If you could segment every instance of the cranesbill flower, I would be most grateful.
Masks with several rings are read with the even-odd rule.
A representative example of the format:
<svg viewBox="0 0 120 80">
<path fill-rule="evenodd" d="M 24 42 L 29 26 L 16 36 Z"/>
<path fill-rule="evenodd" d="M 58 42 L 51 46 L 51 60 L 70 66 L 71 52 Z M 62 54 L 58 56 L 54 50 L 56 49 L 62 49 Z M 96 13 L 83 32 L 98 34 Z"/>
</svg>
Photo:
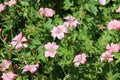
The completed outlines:
<svg viewBox="0 0 120 80">
<path fill-rule="evenodd" d="M 28 47 L 28 40 L 24 37 L 22 37 L 22 32 L 21 32 L 13 38 L 11 44 L 13 46 L 18 50 L 22 49 L 24 47 Z"/>
<path fill-rule="evenodd" d="M 50 43 L 49 41 L 46 45 L 45 43 L 45 49 L 46 49 L 45 53 L 45 57 L 52 57 L 52 58 L 56 56 L 54 55 L 58 52 L 56 51 L 59 46 L 55 44 L 57 43 L 54 42 Z"/>
<path fill-rule="evenodd" d="M 45 16 L 48 17 L 52 17 L 55 13 L 55 11 L 49 8 L 45 8 Z"/>
<path fill-rule="evenodd" d="M 113 61 L 114 59 L 113 58 L 114 56 L 111 52 L 107 51 L 103 53 L 100 58 L 102 63 L 104 60 L 107 60 L 109 63 Z"/>
<path fill-rule="evenodd" d="M 11 1 L 5 2 L 5 5 L 11 6 L 16 4 L 17 3 L 16 0 L 9 0 Z"/>
<path fill-rule="evenodd" d="M 74 63 L 75 61 L 75 67 L 79 67 L 80 64 L 85 64 L 87 60 L 86 61 L 86 57 L 87 57 L 85 53 L 80 54 L 76 55 L 73 61 Z"/>
<path fill-rule="evenodd" d="M 11 62 L 5 59 L 6 60 L 2 60 L 2 63 L 0 65 L 0 71 L 4 71 L 10 67 L 11 63 Z"/>
<path fill-rule="evenodd" d="M 45 14 L 45 12 L 44 8 L 40 8 L 39 11 L 41 16 Z"/>
<path fill-rule="evenodd" d="M 112 44 L 107 44 L 106 49 L 107 51 L 112 52 L 119 52 L 120 48 L 120 45 L 119 44 L 115 44 L 111 43 Z"/>
<path fill-rule="evenodd" d="M 68 22 L 64 22 L 63 25 L 66 25 L 64 26 L 69 27 L 69 23 Z"/>
<path fill-rule="evenodd" d="M 116 30 L 120 30 L 120 21 L 116 20 L 113 20 L 108 23 L 108 28 L 109 30 L 113 29 Z"/>
<path fill-rule="evenodd" d="M 1 77 L 3 80 L 14 80 L 17 75 L 15 74 L 11 71 L 7 73 L 3 73 Z"/>
<path fill-rule="evenodd" d="M 0 28 L 0 34 L 2 32 L 2 28 Z"/>
<path fill-rule="evenodd" d="M 37 65 L 27 65 L 23 67 L 23 69 L 22 73 L 24 73 L 28 71 L 32 73 L 35 73 L 39 67 L 39 64 L 35 64 Z"/>
<path fill-rule="evenodd" d="M 55 11 L 53 9 L 47 8 L 44 9 L 42 8 L 39 9 L 40 15 L 44 15 L 43 14 L 47 17 L 52 17 L 55 13 Z"/>
<path fill-rule="evenodd" d="M 119 13 L 120 11 L 120 5 L 116 11 L 116 13 Z"/>
<path fill-rule="evenodd" d="M 6 7 L 2 4 L 0 4 L 0 12 L 2 12 L 5 8 Z"/>
<path fill-rule="evenodd" d="M 69 25 L 66 21 L 65 23 L 64 21 L 63 26 L 65 29 L 64 28 L 66 34 L 67 32 L 68 34 L 68 29 Z"/>
<path fill-rule="evenodd" d="M 80 24 L 76 18 L 72 16 L 68 16 L 63 19 L 67 20 L 66 23 L 66 24 L 70 24 L 68 25 L 74 28 L 78 25 L 76 24 Z"/>
<path fill-rule="evenodd" d="M 105 5 L 106 4 L 106 0 L 99 0 L 99 1 L 101 5 Z"/>
<path fill-rule="evenodd" d="M 68 30 L 66 26 L 64 25 L 58 25 L 58 27 L 54 27 L 52 31 L 51 30 L 52 34 L 51 34 L 53 38 L 57 38 L 56 37 L 59 39 L 63 39 L 64 37 L 64 33 L 68 33 Z"/>
</svg>

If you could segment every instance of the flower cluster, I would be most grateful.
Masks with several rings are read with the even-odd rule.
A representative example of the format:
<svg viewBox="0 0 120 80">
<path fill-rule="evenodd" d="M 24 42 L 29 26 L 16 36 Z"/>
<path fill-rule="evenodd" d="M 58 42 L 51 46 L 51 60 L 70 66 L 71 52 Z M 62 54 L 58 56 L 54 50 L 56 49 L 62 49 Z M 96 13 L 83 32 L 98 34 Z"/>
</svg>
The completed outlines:
<svg viewBox="0 0 120 80">
<path fill-rule="evenodd" d="M 107 60 L 109 63 L 113 61 L 114 59 L 113 60 L 114 54 L 112 53 L 116 53 L 119 52 L 120 48 L 120 45 L 118 44 L 110 43 L 112 44 L 107 44 L 106 48 L 106 52 L 103 53 L 100 58 L 102 63 L 104 60 Z M 120 21 L 115 19 L 113 20 L 111 20 L 108 24 L 108 29 L 110 30 L 114 29 L 112 30 L 120 30 Z M 116 13 L 119 13 L 120 11 L 120 6 L 117 10 L 116 8 Z"/>
<path fill-rule="evenodd" d="M 5 59 L 6 60 L 2 60 L 2 63 L 0 65 L 0 71 L 3 71 L 1 72 L 5 71 L 5 73 L 2 73 L 4 74 L 0 77 L 4 80 L 14 80 L 14 79 L 17 75 L 12 72 L 14 71 L 8 71 L 7 74 L 5 70 L 9 69 L 11 64 L 11 62 Z M 37 65 L 27 65 L 23 67 L 23 69 L 22 73 L 24 73 L 28 71 L 32 72 L 30 73 L 35 73 L 39 67 L 39 64 L 35 64 Z"/>
<path fill-rule="evenodd" d="M 62 39 L 64 38 L 64 34 L 67 33 L 68 33 L 68 27 L 71 26 L 72 27 L 76 27 L 77 25 L 78 24 L 79 24 L 78 20 L 72 16 L 68 16 L 64 18 L 63 19 L 67 20 L 61 25 L 56 26 L 58 27 L 53 27 L 53 29 L 51 31 L 51 35 L 53 38 L 57 38 L 56 37 L 61 40 Z M 52 43 L 48 42 L 49 43 L 45 44 L 45 49 L 46 49 L 45 53 L 45 57 L 51 57 L 52 58 L 56 56 L 54 55 L 58 52 L 56 51 L 59 46 L 55 44 L 57 43 L 53 42 Z M 41 16 L 44 15 L 47 17 L 53 17 L 53 16 L 55 13 L 55 11 L 49 8 L 41 8 L 40 7 L 39 12 Z"/>
<path fill-rule="evenodd" d="M 51 31 L 52 34 L 50 35 L 54 38 L 56 38 L 56 37 L 61 40 L 62 39 L 64 38 L 64 34 L 67 33 L 68 33 L 68 27 L 70 26 L 74 28 L 78 25 L 76 24 L 79 24 L 78 20 L 72 16 L 69 16 L 62 18 L 66 20 L 62 25 L 58 25 L 57 27 L 53 27 L 53 29 Z M 49 41 L 46 45 L 45 43 L 45 49 L 46 49 L 45 53 L 45 57 L 49 57 L 54 58 L 56 53 L 58 52 L 56 51 L 59 46 L 54 42 L 50 43 Z M 73 62 L 75 62 L 75 66 L 77 67 L 81 64 L 79 63 L 85 64 L 86 60 L 86 54 L 84 53 L 82 54 L 80 54 L 75 57 Z M 40 15 L 45 15 L 47 17 L 52 17 L 55 13 L 56 12 L 51 9 L 47 8 L 44 9 L 42 8 L 39 9 Z"/>
<path fill-rule="evenodd" d="M 59 26 L 53 28 L 51 32 L 52 34 L 50 35 L 54 38 L 56 38 L 56 37 L 61 40 L 62 39 L 64 38 L 64 33 L 68 33 L 68 27 L 70 26 L 74 28 L 78 25 L 76 24 L 79 24 L 78 20 L 72 16 L 68 16 L 62 19 L 68 20 L 66 21 L 61 25 L 57 25 Z"/>
<path fill-rule="evenodd" d="M 14 80 L 17 75 L 15 74 L 11 71 L 10 72 L 4 73 L 3 74 L 1 77 L 3 80 Z"/>
<path fill-rule="evenodd" d="M 30 73 L 35 73 L 39 67 L 39 65 L 37 64 L 35 65 L 27 65 L 23 67 L 23 69 L 22 73 L 24 73 L 28 71 L 32 72 Z"/>
<path fill-rule="evenodd" d="M 111 45 L 107 44 L 106 48 L 106 52 L 103 53 L 100 58 L 101 60 L 102 63 L 104 60 L 107 60 L 109 63 L 113 61 L 114 59 L 113 60 L 114 55 L 113 52 L 119 52 L 120 48 L 120 45 L 111 43 Z"/>
<path fill-rule="evenodd" d="M 4 2 L 4 4 L 1 3 L 0 6 L 0 12 L 4 11 L 5 7 L 5 5 L 10 6 L 14 5 L 18 2 L 15 0 L 11 0 L 7 2 Z"/>
<path fill-rule="evenodd" d="M 62 39 L 64 38 L 64 33 L 68 33 L 68 27 L 70 26 L 74 28 L 78 25 L 76 24 L 80 24 L 76 18 L 72 16 L 69 16 L 62 18 L 66 20 L 62 25 L 58 25 L 58 26 L 53 28 L 51 31 L 52 34 L 50 35 L 54 38 L 56 38 L 56 37 L 61 40 Z M 49 41 L 46 45 L 45 43 L 45 49 L 46 49 L 45 53 L 45 57 L 51 57 L 52 58 L 56 56 L 54 55 L 58 52 L 56 51 L 59 46 L 55 44 L 57 43 L 54 42 L 50 43 Z M 75 56 L 77 57 L 75 57 L 73 62 L 75 62 L 75 66 L 77 67 L 81 64 L 79 63 L 84 64 L 86 63 L 86 57 L 87 57 L 85 53 L 81 54 Z M 47 8 L 43 9 L 44 8 L 40 8 L 39 12 L 40 10 L 40 15 L 44 15 L 43 14 L 47 17 L 51 17 L 54 15 L 54 11 L 50 9 L 48 11 Z M 48 15 L 50 16 L 48 16 L 47 12 L 51 13 Z"/>
<path fill-rule="evenodd" d="M 70 26 L 74 28 L 78 25 L 76 24 L 79 24 L 78 20 L 72 16 L 68 16 L 64 18 L 64 19 L 68 20 L 61 25 L 56 26 L 58 27 L 54 27 L 51 31 L 52 34 L 50 35 L 54 38 L 56 38 L 56 37 L 61 40 L 62 39 L 64 38 L 64 33 L 68 33 L 68 27 Z M 49 41 L 46 45 L 45 43 L 45 49 L 46 49 L 45 53 L 45 57 L 51 57 L 52 58 L 56 56 L 54 55 L 58 52 L 56 51 L 59 46 L 58 45 L 57 46 L 55 42 L 50 43 Z M 43 15 L 45 12 L 44 13 L 43 8 L 39 8 L 41 9 L 39 10 L 41 15 Z"/>
<path fill-rule="evenodd" d="M 80 24 L 80 22 L 74 17 L 70 15 L 71 16 L 64 17 L 63 19 L 65 20 L 63 24 L 58 25 L 54 27 L 53 28 L 51 31 L 51 37 L 59 39 L 58 41 L 63 39 L 65 36 L 65 34 L 69 33 L 69 29 L 71 26 L 71 29 L 75 29 L 78 24 Z M 11 71 L 12 65 L 11 66 L 12 62 L 13 61 L 7 61 L 9 60 L 4 59 L 0 65 L 0 71 L 3 72 L 1 78 L 4 80 L 14 80 L 18 75 L 14 72 L 13 68 Z M 106 61 L 109 63 L 113 61 L 114 61 L 114 56 L 115 56 L 114 54 L 118 53 L 120 50 L 120 45 L 118 44 L 110 43 L 112 44 L 107 44 L 106 46 L 106 50 L 100 57 L 101 62 Z M 13 46 L 16 50 L 16 52 L 24 48 L 27 48 L 28 46 L 28 39 L 25 37 L 24 37 L 22 32 L 21 32 L 13 38 L 12 39 L 11 44 L 10 42 L 11 46 L 9 47 Z M 44 58 L 49 58 L 47 57 L 54 58 L 56 56 L 57 52 L 57 51 L 60 46 L 55 42 L 56 40 L 55 41 L 46 43 L 44 46 L 45 50 L 44 54 Z M 74 60 L 73 58 L 72 62 L 72 64 L 73 62 L 75 67 L 79 67 L 81 65 L 86 63 L 87 61 L 87 55 L 86 53 L 82 53 L 82 54 L 75 55 Z M 35 64 L 28 64 L 24 66 L 23 67 L 21 73 L 23 74 L 27 72 L 30 72 L 32 74 L 36 72 L 39 68 L 39 64 L 37 63 Z M 39 11 L 40 16 L 44 16 L 48 18 L 53 17 L 56 13 L 53 9 L 49 8 L 40 8 Z M 120 30 L 120 21 L 115 19 L 111 20 L 108 24 L 108 26 L 107 26 L 109 30 Z M 0 4 L 0 12 L 4 11 L 5 10 L 5 6 L 9 6 L 9 7 L 16 4 L 16 0 L 11 0 L 7 2 L 4 2 L 4 4 Z M 106 5 L 107 3 L 107 1 L 105 0 L 99 0 L 100 4 L 102 5 Z M 120 11 L 120 6 L 117 10 L 116 8 L 116 13 L 119 13 Z M 0 28 L 0 33 L 2 32 L 2 28 Z M 10 50 L 12 50 L 11 47 Z M 12 57 L 14 57 L 13 55 Z M 16 55 L 15 56 L 16 58 Z"/>
<path fill-rule="evenodd" d="M 11 62 L 5 59 L 1 61 L 3 62 L 0 64 L 0 71 L 4 72 L 3 71 L 5 72 L 2 74 L 1 78 L 4 80 L 14 80 L 14 78 L 18 75 L 15 74 L 11 71 L 6 72 L 6 70 L 10 68 Z"/>
<path fill-rule="evenodd" d="M 44 10 L 44 8 L 40 8 L 39 11 L 39 12 L 41 16 L 44 15 L 47 17 L 52 17 L 55 13 L 55 11 L 49 8 L 45 8 Z"/>
<path fill-rule="evenodd" d="M 106 49 L 108 52 L 119 52 L 120 48 L 120 45 L 118 44 L 110 43 L 112 44 L 107 44 Z"/>
</svg>

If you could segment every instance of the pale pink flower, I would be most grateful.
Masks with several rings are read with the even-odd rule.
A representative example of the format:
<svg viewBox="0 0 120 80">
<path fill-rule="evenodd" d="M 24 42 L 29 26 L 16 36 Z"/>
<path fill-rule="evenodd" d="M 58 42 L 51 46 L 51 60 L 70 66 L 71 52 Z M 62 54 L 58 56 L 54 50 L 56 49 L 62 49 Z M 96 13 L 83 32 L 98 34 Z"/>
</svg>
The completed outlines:
<svg viewBox="0 0 120 80">
<path fill-rule="evenodd" d="M 3 73 L 1 77 L 3 80 L 14 80 L 14 78 L 18 75 L 15 74 L 11 71 L 7 73 Z"/>
<path fill-rule="evenodd" d="M 106 4 L 106 0 L 99 0 L 99 1 L 101 5 L 105 5 Z"/>
<path fill-rule="evenodd" d="M 28 40 L 24 37 L 22 37 L 22 32 L 21 32 L 13 38 L 11 44 L 13 46 L 18 50 L 22 49 L 24 47 L 28 47 Z"/>
<path fill-rule="evenodd" d="M 0 34 L 2 32 L 2 28 L 0 28 Z"/>
<path fill-rule="evenodd" d="M 40 8 L 39 10 L 40 14 L 41 15 L 45 14 L 45 12 L 44 8 Z"/>
<path fill-rule="evenodd" d="M 5 8 L 6 7 L 2 4 L 0 4 L 0 12 L 2 12 Z"/>
<path fill-rule="evenodd" d="M 45 49 L 46 49 L 45 53 L 45 57 L 52 57 L 52 58 L 56 56 L 54 55 L 58 52 L 56 51 L 59 46 L 55 44 L 57 43 L 54 42 L 50 43 L 49 41 L 46 45 L 45 43 Z"/>
<path fill-rule="evenodd" d="M 66 23 L 66 24 L 70 24 L 68 25 L 74 28 L 78 25 L 76 24 L 80 24 L 76 18 L 72 16 L 68 16 L 63 19 L 67 20 Z"/>
<path fill-rule="evenodd" d="M 87 57 L 85 53 L 80 54 L 76 55 L 73 61 L 74 63 L 75 61 L 75 67 L 79 67 L 80 64 L 85 64 L 87 60 L 86 61 L 86 57 Z"/>
<path fill-rule="evenodd" d="M 68 33 L 67 27 L 64 26 L 66 25 L 58 25 L 56 28 L 55 26 L 51 32 L 53 33 L 51 34 L 53 38 L 57 38 L 56 37 L 59 39 L 63 39 L 64 37 L 64 33 Z"/>
<path fill-rule="evenodd" d="M 52 17 L 55 13 L 55 11 L 49 8 L 44 8 L 46 9 L 41 8 L 39 9 L 40 15 L 44 15 L 43 14 L 47 17 Z"/>
<path fill-rule="evenodd" d="M 64 22 L 63 25 L 66 25 L 64 26 L 69 27 L 69 23 L 68 22 Z"/>
<path fill-rule="evenodd" d="M 23 67 L 23 69 L 22 73 L 24 73 L 28 71 L 32 73 L 35 73 L 39 67 L 39 64 L 35 64 L 37 65 L 27 65 Z"/>
<path fill-rule="evenodd" d="M 116 13 L 119 13 L 120 11 L 120 5 L 116 11 Z"/>
<path fill-rule="evenodd" d="M 66 34 L 67 32 L 68 34 L 68 29 L 69 25 L 66 21 L 65 23 L 64 21 L 63 26 L 65 29 L 64 28 Z"/>
<path fill-rule="evenodd" d="M 120 45 L 119 44 L 115 44 L 111 43 L 110 45 L 108 44 L 107 43 L 106 49 L 107 51 L 112 52 L 119 52 L 120 48 Z"/>
<path fill-rule="evenodd" d="M 55 11 L 49 8 L 45 8 L 45 16 L 48 17 L 52 17 L 55 13 Z"/>
<path fill-rule="evenodd" d="M 113 29 L 116 30 L 120 30 L 120 21 L 116 20 L 113 20 L 108 23 L 108 28 L 109 30 Z"/>
<path fill-rule="evenodd" d="M 100 58 L 102 63 L 104 60 L 107 60 L 109 63 L 113 61 L 114 59 L 113 58 L 114 56 L 111 52 L 107 51 L 103 53 Z"/>
<path fill-rule="evenodd" d="M 11 62 L 5 59 L 6 60 L 2 60 L 2 63 L 0 65 L 0 71 L 4 71 L 10 67 L 11 63 Z"/>
<path fill-rule="evenodd" d="M 5 2 L 5 5 L 11 6 L 16 4 L 17 3 L 16 0 L 9 0 L 11 1 Z"/>
</svg>

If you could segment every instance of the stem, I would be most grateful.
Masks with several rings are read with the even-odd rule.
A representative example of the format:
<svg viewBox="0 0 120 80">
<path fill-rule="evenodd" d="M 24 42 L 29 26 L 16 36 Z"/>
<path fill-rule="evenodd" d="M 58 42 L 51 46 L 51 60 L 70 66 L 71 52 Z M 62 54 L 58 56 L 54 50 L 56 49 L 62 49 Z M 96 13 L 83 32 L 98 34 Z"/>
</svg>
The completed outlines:
<svg viewBox="0 0 120 80">
<path fill-rule="evenodd" d="M 65 71 L 62 67 L 63 66 L 60 66 L 62 70 L 66 77 L 66 75 L 67 75 Z"/>
</svg>

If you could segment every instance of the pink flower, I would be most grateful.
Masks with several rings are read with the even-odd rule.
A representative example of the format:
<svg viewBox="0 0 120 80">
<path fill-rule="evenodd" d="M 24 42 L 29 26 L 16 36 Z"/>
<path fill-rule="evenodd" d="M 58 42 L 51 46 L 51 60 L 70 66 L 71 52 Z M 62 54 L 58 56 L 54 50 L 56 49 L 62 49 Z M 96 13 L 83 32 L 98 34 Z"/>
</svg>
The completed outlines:
<svg viewBox="0 0 120 80">
<path fill-rule="evenodd" d="M 64 21 L 63 26 L 65 29 L 64 28 L 66 34 L 67 32 L 68 34 L 68 29 L 69 25 L 66 21 L 65 23 Z"/>
<path fill-rule="evenodd" d="M 73 61 L 74 63 L 75 61 L 75 67 L 79 67 L 80 63 L 83 64 L 87 63 L 86 62 L 86 57 L 87 57 L 85 53 L 81 54 L 76 55 Z"/>
<path fill-rule="evenodd" d="M 99 1 L 101 5 L 105 5 L 106 4 L 106 0 L 99 0 Z"/>
<path fill-rule="evenodd" d="M 11 6 L 16 4 L 16 0 L 10 0 L 9 2 L 5 2 L 5 5 Z"/>
<path fill-rule="evenodd" d="M 57 52 L 58 51 L 56 51 L 59 46 L 55 44 L 57 43 L 54 42 L 50 43 L 49 41 L 46 45 L 45 43 L 45 49 L 46 49 L 45 53 L 45 57 L 52 57 L 53 58 Z"/>
<path fill-rule="evenodd" d="M 112 52 L 119 52 L 120 48 L 120 45 L 111 43 L 111 45 L 107 44 L 106 49 L 107 51 Z"/>
<path fill-rule="evenodd" d="M 64 22 L 63 24 L 64 26 L 69 27 L 69 23 L 68 22 Z"/>
<path fill-rule="evenodd" d="M 72 16 L 68 16 L 64 18 L 66 21 L 67 19 L 66 24 L 70 24 L 69 25 L 74 28 L 78 25 L 76 24 L 80 24 L 77 19 Z"/>
<path fill-rule="evenodd" d="M 41 15 L 45 14 L 45 10 L 42 8 L 39 9 L 40 15 Z"/>
<path fill-rule="evenodd" d="M 0 28 L 0 34 L 2 32 L 2 28 Z"/>
<path fill-rule="evenodd" d="M 100 58 L 101 60 L 102 63 L 104 60 L 107 60 L 109 63 L 113 61 L 113 59 L 114 55 L 110 52 L 106 51 L 106 52 L 102 54 Z"/>
<path fill-rule="evenodd" d="M 28 65 L 24 66 L 22 73 L 24 73 L 28 71 L 32 73 L 35 73 L 39 67 L 39 65 L 37 64 L 35 65 Z"/>
<path fill-rule="evenodd" d="M 14 78 L 18 75 L 14 74 L 11 70 L 11 72 L 5 73 L 4 72 L 1 78 L 4 80 L 14 80 Z"/>
<path fill-rule="evenodd" d="M 21 32 L 13 38 L 11 44 L 13 46 L 18 50 L 22 49 L 24 47 L 28 47 L 28 40 L 24 37 L 22 37 L 22 32 Z"/>
<path fill-rule="evenodd" d="M 2 12 L 5 8 L 6 7 L 2 4 L 0 4 L 0 12 Z"/>
<path fill-rule="evenodd" d="M 55 11 L 49 8 L 45 8 L 45 16 L 48 17 L 52 17 L 55 13 Z"/>
<path fill-rule="evenodd" d="M 120 21 L 116 20 L 113 20 L 108 23 L 108 28 L 109 30 L 113 29 L 116 30 L 120 30 Z"/>
<path fill-rule="evenodd" d="M 52 31 L 51 30 L 52 34 L 51 34 L 53 38 L 57 38 L 56 37 L 59 39 L 65 38 L 64 37 L 64 33 L 68 33 L 68 30 L 66 26 L 64 25 L 58 25 L 58 27 L 54 27 Z"/>
<path fill-rule="evenodd" d="M 11 63 L 11 62 L 5 59 L 6 60 L 2 60 L 2 63 L 0 65 L 0 71 L 4 71 L 10 67 Z"/>
<path fill-rule="evenodd" d="M 41 8 L 39 9 L 40 15 L 44 15 L 43 14 L 47 17 L 52 17 L 55 13 L 55 11 L 49 8 L 44 8 L 46 9 Z"/>
<path fill-rule="evenodd" d="M 120 5 L 116 11 L 116 13 L 119 13 L 120 11 Z"/>
</svg>

